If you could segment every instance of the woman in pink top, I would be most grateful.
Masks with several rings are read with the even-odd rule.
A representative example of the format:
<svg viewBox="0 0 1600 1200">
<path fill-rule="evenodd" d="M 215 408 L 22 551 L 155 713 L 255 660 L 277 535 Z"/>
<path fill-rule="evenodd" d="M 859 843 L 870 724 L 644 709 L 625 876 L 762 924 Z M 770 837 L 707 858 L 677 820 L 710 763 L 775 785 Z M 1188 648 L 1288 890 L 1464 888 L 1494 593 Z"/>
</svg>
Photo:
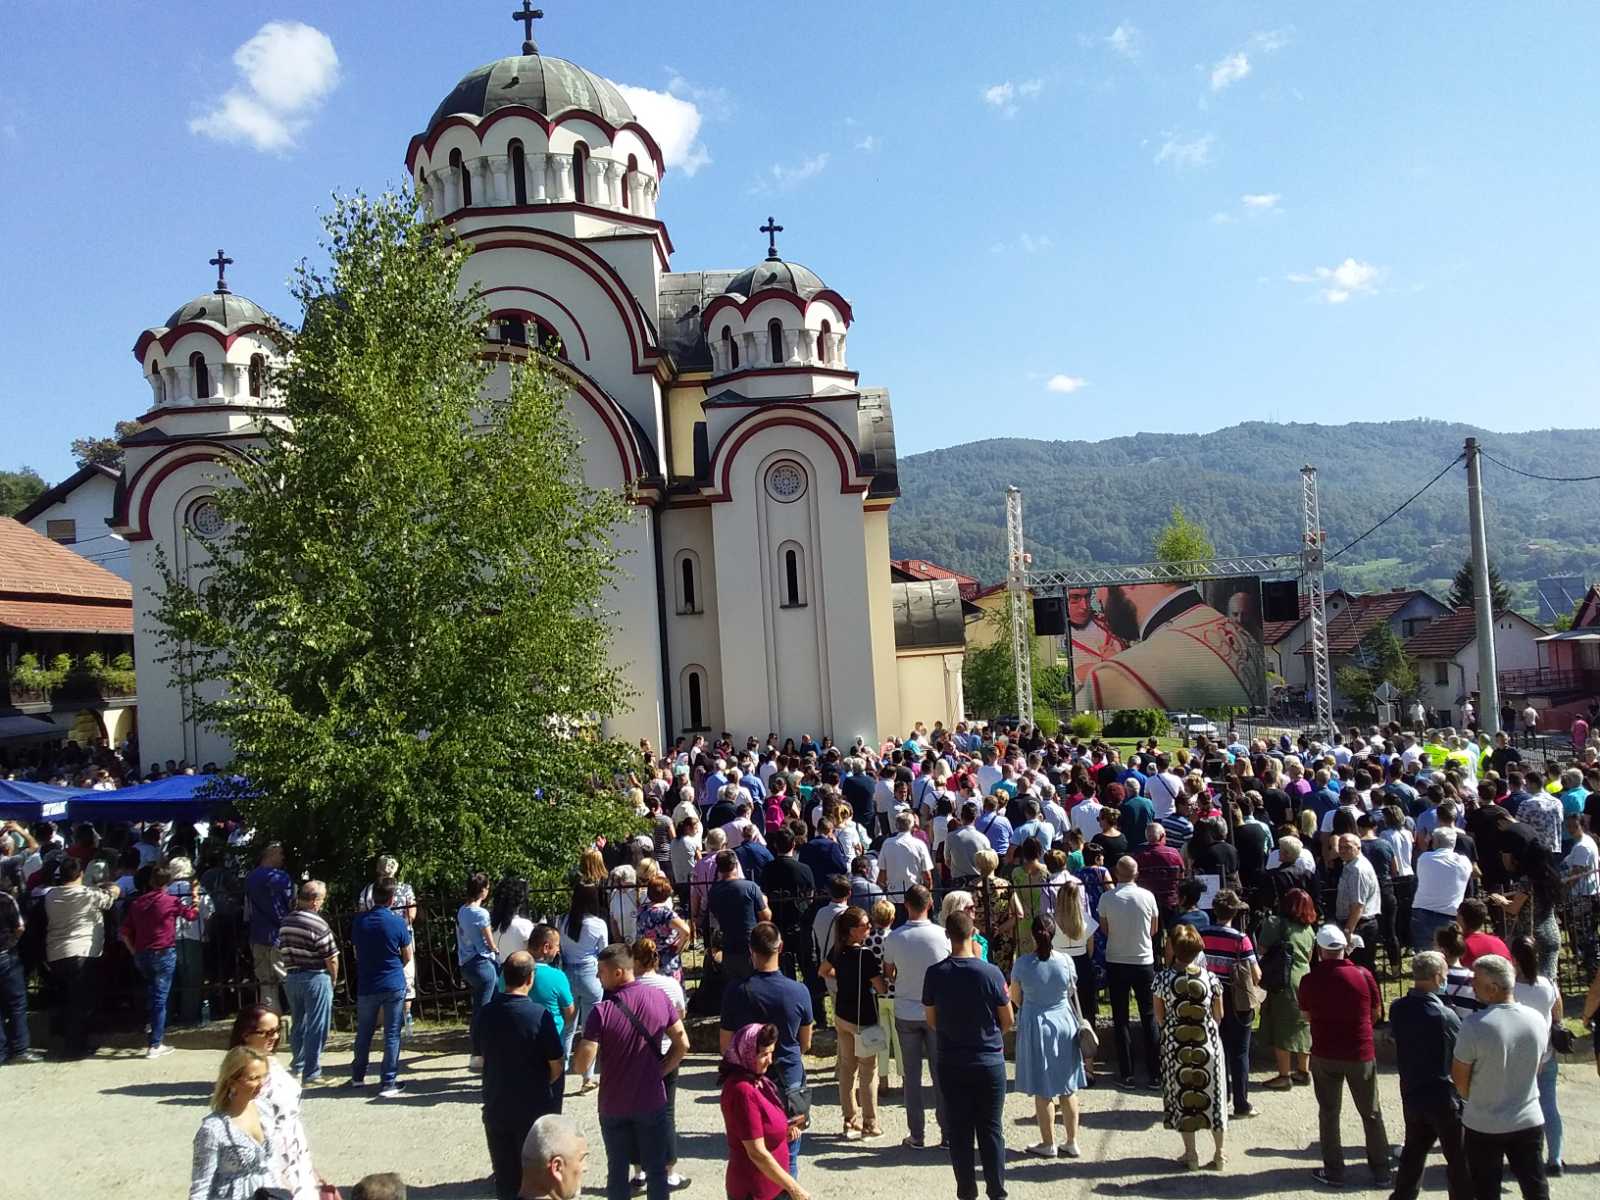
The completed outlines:
<svg viewBox="0 0 1600 1200">
<path fill-rule="evenodd" d="M 729 1200 L 775 1200 L 786 1192 L 790 1200 L 811 1200 L 790 1172 L 790 1142 L 799 1137 L 800 1123 L 791 1123 L 767 1074 L 773 1058 L 778 1032 L 773 1024 L 748 1024 L 733 1035 L 719 1067 L 720 1103 L 730 1150 L 724 1181 Z"/>
</svg>

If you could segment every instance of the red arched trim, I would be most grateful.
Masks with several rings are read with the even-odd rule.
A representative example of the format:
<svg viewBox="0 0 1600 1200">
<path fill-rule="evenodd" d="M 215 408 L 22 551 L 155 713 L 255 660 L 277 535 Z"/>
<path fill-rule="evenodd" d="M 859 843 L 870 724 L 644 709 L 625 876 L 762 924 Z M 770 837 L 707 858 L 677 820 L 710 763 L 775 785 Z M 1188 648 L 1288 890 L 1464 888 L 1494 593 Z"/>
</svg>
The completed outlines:
<svg viewBox="0 0 1600 1200">
<path fill-rule="evenodd" d="M 408 146 L 405 160 L 408 173 L 414 177 L 419 153 L 426 152 L 430 159 L 439 140 L 446 130 L 459 127 L 473 130 L 481 140 L 483 132 L 502 120 L 517 118 L 529 120 L 545 132 L 547 138 L 554 129 L 571 122 L 586 121 L 605 133 L 613 144 L 618 132 L 629 131 L 640 137 L 656 166 L 659 178 L 666 173 L 662 152 L 649 132 L 635 120 L 614 126 L 600 115 L 586 110 L 573 108 L 565 110 L 551 119 L 529 106 L 510 105 L 497 109 L 484 118 L 467 114 L 451 114 L 424 134 L 415 135 Z"/>
<path fill-rule="evenodd" d="M 594 279 L 615 309 L 628 336 L 632 353 L 632 369 L 635 374 L 652 374 L 662 353 L 656 342 L 656 332 L 613 267 L 580 243 L 559 234 L 508 227 L 493 227 L 472 232 L 468 236 L 475 253 L 498 249 L 522 249 L 544 253 L 567 262 Z M 517 234 L 484 241 L 475 240 L 481 235 Z"/>
<path fill-rule="evenodd" d="M 549 363 L 553 373 L 561 377 L 587 403 L 600 419 L 610 435 L 622 466 L 625 486 L 633 486 L 646 474 L 644 452 L 635 435 L 633 426 L 617 402 L 580 368 L 567 361 L 554 360 Z"/>
<path fill-rule="evenodd" d="M 586 333 L 581 325 L 568 307 L 555 297 L 545 292 L 534 288 L 518 285 L 505 285 L 485 290 L 479 293 L 484 296 L 505 292 L 519 292 L 540 297 L 558 308 L 566 317 L 577 331 L 582 345 L 584 360 L 592 358 Z M 531 310 L 519 308 L 503 308 L 495 307 L 491 304 L 490 318 L 506 315 L 523 317 L 528 320 L 542 319 Z"/>
<path fill-rule="evenodd" d="M 716 377 L 716 386 L 720 387 L 730 382 L 749 377 L 811 375 L 828 376 L 854 382 L 858 380 L 859 374 L 851 370 L 803 365 L 788 367 L 775 367 L 745 368 Z M 826 396 L 820 399 L 834 399 L 839 398 Z M 757 403 L 761 402 L 760 398 L 753 398 Z"/>
<path fill-rule="evenodd" d="M 239 448 L 216 442 L 200 441 L 184 443 L 165 454 L 156 456 L 140 467 L 121 494 L 118 509 L 113 515 L 112 526 L 124 531 L 124 537 L 129 541 L 150 540 L 149 517 L 153 497 L 165 479 L 183 466 L 201 462 L 220 463 L 228 456 L 243 458 L 247 457 Z M 137 521 L 129 521 L 127 507 L 138 493 Z M 141 482 L 147 474 L 151 476 L 141 489 Z M 199 447 L 211 447 L 211 452 L 202 451 Z"/>
<path fill-rule="evenodd" d="M 740 449 L 756 434 L 773 427 L 792 426 L 811 431 L 826 443 L 834 455 L 839 469 L 841 494 L 859 494 L 868 491 L 870 480 L 860 477 L 855 464 L 855 448 L 839 427 L 830 419 L 812 410 L 790 405 L 771 405 L 752 412 L 741 418 L 724 435 L 711 465 L 711 474 L 717 490 L 705 495 L 711 503 L 731 500 L 731 468 Z"/>
<path fill-rule="evenodd" d="M 208 321 L 193 321 L 159 332 L 155 329 L 145 330 L 136 342 L 133 352 L 142 365 L 145 352 L 152 341 L 159 342 L 163 351 L 170 354 L 172 348 L 180 338 L 192 333 L 200 333 L 209 336 L 226 351 L 240 337 L 248 333 L 264 333 L 273 337 L 273 345 L 276 350 L 275 330 L 259 323 L 246 324 L 226 332 L 222 326 Z"/>
<path fill-rule="evenodd" d="M 717 313 L 728 307 L 733 307 L 743 319 L 747 319 L 752 311 L 761 303 L 767 300 L 780 300 L 794 307 L 803 317 L 811 303 L 821 300 L 830 302 L 840 315 L 847 326 L 853 323 L 853 313 L 848 301 L 831 289 L 823 289 L 807 299 L 781 288 L 767 288 L 758 291 L 742 301 L 731 295 L 720 295 L 710 302 L 703 311 L 702 322 L 707 328 Z"/>
<path fill-rule="evenodd" d="M 571 212 L 595 216 L 622 228 L 637 227 L 640 232 L 617 234 L 598 235 L 585 242 L 602 242 L 633 238 L 649 238 L 653 243 L 663 271 L 670 270 L 670 256 L 676 250 L 664 222 L 618 209 L 605 208 L 569 201 L 541 204 L 519 205 L 485 205 L 459 208 L 437 220 L 444 225 L 453 225 L 462 219 Z M 482 230 L 472 230 L 461 234 L 467 237 Z M 521 225 L 502 228 L 525 229 Z"/>
</svg>

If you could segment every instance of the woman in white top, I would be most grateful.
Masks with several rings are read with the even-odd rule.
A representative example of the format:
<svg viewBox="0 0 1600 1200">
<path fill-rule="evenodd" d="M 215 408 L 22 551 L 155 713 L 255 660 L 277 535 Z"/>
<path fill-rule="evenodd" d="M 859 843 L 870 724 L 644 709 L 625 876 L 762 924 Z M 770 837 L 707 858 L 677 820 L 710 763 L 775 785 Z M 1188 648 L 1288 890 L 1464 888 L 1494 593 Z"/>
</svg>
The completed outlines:
<svg viewBox="0 0 1600 1200">
<path fill-rule="evenodd" d="M 502 966 L 513 953 L 528 949 L 528 940 L 536 925 L 526 914 L 528 886 L 525 880 L 507 875 L 496 887 L 490 911 L 490 925 L 495 942 L 497 959 Z"/>
<path fill-rule="evenodd" d="M 1094 941 L 1099 925 L 1091 911 L 1083 882 L 1068 871 L 1063 876 L 1055 893 L 1053 950 L 1067 954 L 1073 962 L 1079 1011 L 1082 1019 L 1092 1027 L 1098 1014 L 1097 993 L 1094 959 Z M 1084 1066 L 1088 1086 L 1093 1086 L 1093 1059 L 1085 1057 Z"/>
<path fill-rule="evenodd" d="M 1514 1000 L 1535 1010 L 1545 1019 L 1547 1031 L 1546 1042 L 1538 1070 L 1537 1081 L 1547 1152 L 1547 1174 L 1560 1175 L 1563 1171 L 1563 1129 L 1557 1101 L 1558 1062 L 1550 1041 L 1549 1030 L 1563 1020 L 1563 1008 L 1559 990 L 1548 977 L 1539 974 L 1539 950 L 1532 936 L 1522 935 L 1509 944 L 1517 975 L 1512 995 Z"/>
<path fill-rule="evenodd" d="M 204 1117 L 194 1139 L 189 1200 L 252 1200 L 259 1189 L 282 1187 L 273 1166 L 273 1142 L 269 1123 L 257 1101 L 270 1073 L 267 1060 L 255 1050 L 241 1046 L 227 1051 L 211 1099 L 209 1113 Z"/>
<path fill-rule="evenodd" d="M 609 908 L 610 928 L 616 940 L 631 944 L 637 936 L 637 919 L 639 908 L 638 878 L 634 867 L 625 864 L 614 867 L 609 876 L 610 891 Z"/>
<path fill-rule="evenodd" d="M 658 972 L 659 958 L 658 949 L 653 939 L 644 936 L 631 944 L 636 982 L 661 990 L 669 999 L 676 1019 L 681 1021 L 686 1014 L 686 995 L 681 985 L 676 979 Z M 677 1173 L 678 1148 L 676 1134 L 675 1104 L 678 1073 L 676 1069 L 664 1077 L 666 1093 L 668 1180 L 669 1189 L 675 1191 L 688 1185 L 691 1180 Z M 632 1167 L 633 1183 L 636 1189 L 644 1187 L 646 1179 L 641 1163 L 633 1162 Z M 670 1050 L 670 1039 L 663 1035 L 660 1050 L 664 1056 Z"/>
</svg>

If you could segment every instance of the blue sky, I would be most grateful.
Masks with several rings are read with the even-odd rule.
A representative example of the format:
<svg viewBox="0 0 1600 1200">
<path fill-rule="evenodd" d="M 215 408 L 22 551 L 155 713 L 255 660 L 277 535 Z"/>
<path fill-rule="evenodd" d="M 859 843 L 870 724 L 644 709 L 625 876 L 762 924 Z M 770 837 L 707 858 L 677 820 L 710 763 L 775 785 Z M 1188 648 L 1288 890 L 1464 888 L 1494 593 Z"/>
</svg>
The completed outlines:
<svg viewBox="0 0 1600 1200">
<path fill-rule="evenodd" d="M 741 267 L 762 257 L 768 212 L 787 227 L 779 245 L 853 300 L 851 359 L 866 384 L 892 388 L 902 453 L 994 436 L 1107 437 L 1142 431 L 1204 431 L 1251 419 L 1339 422 L 1430 415 L 1505 430 L 1592 423 L 1600 356 L 1596 324 L 1599 75 L 1592 69 L 1600 7 L 1585 5 L 1184 5 L 892 2 L 835 5 L 544 1 L 540 46 L 619 82 L 654 91 L 658 139 L 674 147 L 659 206 L 678 248 L 674 268 Z M 149 396 L 129 351 L 138 333 L 211 284 L 215 247 L 228 248 L 234 289 L 292 318 L 284 284 L 294 260 L 313 251 L 329 193 L 399 183 L 407 142 L 461 75 L 520 46 L 509 1 L 62 5 L 54 0 L 9 0 L 7 69 L 0 77 L 0 212 L 8 232 L 0 300 L 0 466 L 33 465 L 53 481 L 72 469 L 67 442 L 141 413 Z M 268 20 L 320 30 L 264 43 L 235 62 Z"/>
</svg>

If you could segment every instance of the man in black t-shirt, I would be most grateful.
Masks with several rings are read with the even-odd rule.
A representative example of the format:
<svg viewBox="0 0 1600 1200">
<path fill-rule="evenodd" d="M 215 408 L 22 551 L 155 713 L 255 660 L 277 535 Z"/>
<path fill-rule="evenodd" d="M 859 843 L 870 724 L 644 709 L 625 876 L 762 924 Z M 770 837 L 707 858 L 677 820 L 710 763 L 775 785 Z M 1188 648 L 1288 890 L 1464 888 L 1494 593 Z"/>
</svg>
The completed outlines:
<svg viewBox="0 0 1600 1200">
<path fill-rule="evenodd" d="M 768 847 L 774 856 L 762 875 L 761 884 L 769 899 L 774 921 L 786 940 L 798 950 L 802 946 L 806 915 L 815 899 L 816 885 L 812 869 L 797 860 L 793 834 L 788 828 L 778 827 L 768 835 Z M 792 978 L 798 977 L 795 951 L 791 951 L 784 959 L 779 969 Z"/>
<path fill-rule="evenodd" d="M 483 1007 L 474 1023 L 474 1044 L 480 1046 L 483 1057 L 482 1096 L 484 1125 L 495 1182 L 497 1200 L 515 1200 L 522 1179 L 521 1148 L 530 1128 L 541 1115 L 559 1110 L 559 1097 L 553 1088 L 563 1075 L 563 1045 L 547 1007 L 528 998 L 536 964 L 526 950 L 512 954 L 503 965 L 505 992 Z"/>
</svg>

